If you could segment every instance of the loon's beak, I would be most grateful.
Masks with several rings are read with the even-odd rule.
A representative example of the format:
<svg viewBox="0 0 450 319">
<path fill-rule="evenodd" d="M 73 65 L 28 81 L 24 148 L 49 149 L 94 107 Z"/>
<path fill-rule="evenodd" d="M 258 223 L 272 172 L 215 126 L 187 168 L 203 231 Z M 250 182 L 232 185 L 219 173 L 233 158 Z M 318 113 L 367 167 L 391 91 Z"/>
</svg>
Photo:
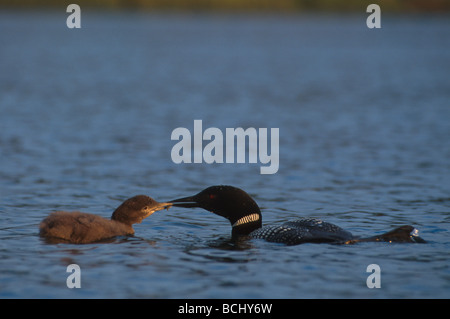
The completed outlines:
<svg viewBox="0 0 450 319">
<path fill-rule="evenodd" d="M 169 201 L 173 206 L 178 207 L 193 208 L 191 207 L 200 207 L 198 203 L 195 201 L 193 197 L 186 197 L 177 199 Z"/>
</svg>

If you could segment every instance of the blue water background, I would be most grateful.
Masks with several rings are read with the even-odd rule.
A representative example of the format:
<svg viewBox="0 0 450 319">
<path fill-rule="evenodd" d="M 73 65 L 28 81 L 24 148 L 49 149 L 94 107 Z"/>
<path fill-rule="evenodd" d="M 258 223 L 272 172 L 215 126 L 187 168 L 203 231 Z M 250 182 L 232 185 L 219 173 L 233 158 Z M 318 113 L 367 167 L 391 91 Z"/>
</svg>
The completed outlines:
<svg viewBox="0 0 450 319">
<path fill-rule="evenodd" d="M 450 212 L 450 21 L 447 16 L 383 16 L 381 29 L 373 30 L 366 28 L 366 13 L 350 15 L 247 15 L 106 13 L 82 10 L 82 29 L 66 28 L 67 12 L 0 12 L 0 298 L 450 298 L 449 238 Z M 348 246 L 310 244 L 288 247 L 256 240 L 239 247 L 230 244 L 230 226 L 227 220 L 200 209 L 173 208 L 156 213 L 135 227 L 136 237 L 120 238 L 108 244 L 71 245 L 46 243 L 38 237 L 38 223 L 53 210 L 79 210 L 107 217 L 123 200 L 137 194 L 147 194 L 160 201 L 191 195 L 210 185 L 230 184 L 248 191 L 262 208 L 264 224 L 274 224 L 305 216 L 318 217 L 338 225 L 358 236 L 375 235 L 404 224 L 414 225 L 428 244 L 418 245 L 367 243 Z M 202 119 L 204 128 L 280 128 L 280 170 L 274 175 L 260 175 L 260 164 L 173 164 L 171 132 L 179 126 L 193 130 L 194 119 Z M 81 267 L 81 289 L 68 289 L 66 267 L 74 262 Z M 366 266 L 375 263 L 381 267 L 381 289 L 368 289 Z"/>
</svg>

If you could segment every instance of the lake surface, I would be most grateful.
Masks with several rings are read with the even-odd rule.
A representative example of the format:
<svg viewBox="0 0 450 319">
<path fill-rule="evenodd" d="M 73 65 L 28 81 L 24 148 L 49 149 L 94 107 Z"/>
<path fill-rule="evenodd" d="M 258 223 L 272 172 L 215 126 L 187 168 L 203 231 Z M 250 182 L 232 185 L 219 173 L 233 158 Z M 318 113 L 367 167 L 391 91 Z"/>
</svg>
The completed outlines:
<svg viewBox="0 0 450 319">
<path fill-rule="evenodd" d="M 187 15 L 82 12 L 82 29 L 66 28 L 67 12 L 0 12 L 0 298 L 450 298 L 450 226 L 450 18 L 443 16 L 382 16 L 382 29 L 367 29 L 365 12 L 354 15 Z M 263 210 L 263 224 L 274 224 L 306 216 L 317 217 L 338 225 L 358 236 L 376 235 L 407 223 L 415 226 L 428 244 L 365 243 L 347 246 L 308 244 L 289 247 L 257 240 L 234 246 L 231 242 L 229 221 L 201 209 L 174 208 L 158 212 L 135 226 L 136 236 L 115 239 L 111 242 L 82 245 L 48 244 L 38 236 L 38 224 L 53 210 L 80 210 L 108 217 L 123 200 L 137 194 L 147 194 L 161 201 L 192 195 L 206 187 L 221 184 L 236 185 L 251 194 Z M 203 128 L 279 128 L 279 171 L 271 175 L 260 175 L 260 164 L 173 164 L 171 131 L 182 126 L 192 131 L 195 118 L 203 120 Z M 68 289 L 66 284 L 68 264 L 79 264 L 81 271 L 81 288 Z M 381 288 L 368 289 L 366 282 L 369 264 L 381 266 Z"/>
</svg>

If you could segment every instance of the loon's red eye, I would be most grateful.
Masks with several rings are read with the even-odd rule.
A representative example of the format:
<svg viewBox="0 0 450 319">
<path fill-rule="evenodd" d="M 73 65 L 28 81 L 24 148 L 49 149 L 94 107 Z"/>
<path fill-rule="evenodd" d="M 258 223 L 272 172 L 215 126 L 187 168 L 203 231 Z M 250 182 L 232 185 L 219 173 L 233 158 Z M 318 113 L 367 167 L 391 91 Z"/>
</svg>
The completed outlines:
<svg viewBox="0 0 450 319">
<path fill-rule="evenodd" d="M 211 199 L 215 199 L 216 197 L 216 195 L 214 194 L 210 194 L 209 197 Z"/>
</svg>

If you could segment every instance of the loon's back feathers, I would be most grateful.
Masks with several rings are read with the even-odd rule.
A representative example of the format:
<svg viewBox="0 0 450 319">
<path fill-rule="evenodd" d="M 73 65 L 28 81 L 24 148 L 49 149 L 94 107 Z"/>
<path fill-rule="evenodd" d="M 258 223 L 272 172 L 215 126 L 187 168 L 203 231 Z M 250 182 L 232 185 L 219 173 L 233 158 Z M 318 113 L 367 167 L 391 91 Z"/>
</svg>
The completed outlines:
<svg viewBox="0 0 450 319">
<path fill-rule="evenodd" d="M 294 245 L 307 242 L 325 243 L 338 242 L 343 242 L 354 239 L 353 238 L 352 234 L 333 224 L 318 219 L 310 218 L 305 218 L 287 222 L 280 225 L 272 226 L 265 226 L 250 233 L 249 236 L 253 238 L 261 238 L 271 242 L 284 243 L 290 245 Z"/>
<path fill-rule="evenodd" d="M 349 244 L 360 242 L 386 242 L 393 243 L 391 242 L 400 243 L 424 243 L 427 241 L 418 236 L 419 231 L 412 226 L 408 225 L 404 225 L 396 228 L 386 233 L 366 238 L 359 238 L 351 240 L 344 243 Z"/>
<path fill-rule="evenodd" d="M 252 238 L 259 238 L 264 239 L 270 242 L 283 243 L 289 245 L 295 245 L 303 243 L 324 243 L 347 244 L 353 244 L 361 242 L 418 243 L 425 243 L 425 240 L 418 236 L 418 230 L 412 226 L 408 225 L 401 226 L 383 234 L 366 238 L 359 238 L 355 237 L 349 232 L 335 225 L 318 219 L 306 218 L 287 222 L 280 225 L 272 226 L 265 226 L 254 231 L 248 235 Z"/>
<path fill-rule="evenodd" d="M 228 219 L 232 225 L 232 237 L 243 236 L 248 236 L 252 238 L 261 238 L 271 242 L 276 242 L 291 245 L 306 243 L 340 243 L 351 244 L 359 242 L 376 242 L 380 241 L 385 242 L 426 242 L 417 235 L 418 231 L 413 226 L 402 226 L 382 235 L 365 238 L 356 238 L 349 232 L 333 224 L 318 219 L 310 218 L 303 218 L 281 224 L 277 226 L 268 226 L 262 227 L 262 217 L 259 207 L 256 203 L 247 193 L 240 189 L 232 186 L 210 186 L 194 196 L 181 198 L 171 201 L 174 206 L 185 207 L 189 208 L 196 207 L 200 207 Z"/>
</svg>

